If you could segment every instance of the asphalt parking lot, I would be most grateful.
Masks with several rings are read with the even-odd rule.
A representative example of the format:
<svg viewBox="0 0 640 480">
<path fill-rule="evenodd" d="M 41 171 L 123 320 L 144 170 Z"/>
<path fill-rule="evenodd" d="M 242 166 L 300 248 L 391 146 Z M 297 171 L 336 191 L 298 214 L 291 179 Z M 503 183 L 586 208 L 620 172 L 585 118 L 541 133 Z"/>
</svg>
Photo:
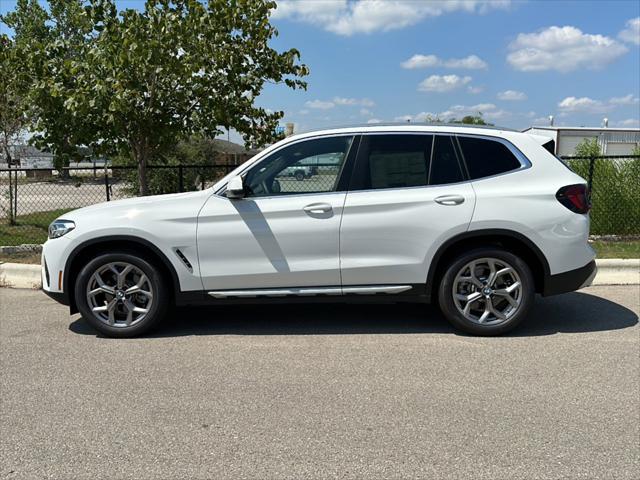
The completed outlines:
<svg viewBox="0 0 640 480">
<path fill-rule="evenodd" d="M 79 318 L 36 291 L 0 289 L 1 404 L 0 427 L 0 478 L 371 478 L 484 478 L 489 479 L 592 478 L 640 479 L 640 328 L 638 324 L 639 286 L 589 288 L 577 293 L 537 300 L 533 317 L 513 334 L 499 338 L 474 338 L 455 333 L 434 309 L 413 305 L 357 306 L 332 305 L 243 307 L 181 310 L 153 337 L 128 340 L 103 339 Z"/>
</svg>

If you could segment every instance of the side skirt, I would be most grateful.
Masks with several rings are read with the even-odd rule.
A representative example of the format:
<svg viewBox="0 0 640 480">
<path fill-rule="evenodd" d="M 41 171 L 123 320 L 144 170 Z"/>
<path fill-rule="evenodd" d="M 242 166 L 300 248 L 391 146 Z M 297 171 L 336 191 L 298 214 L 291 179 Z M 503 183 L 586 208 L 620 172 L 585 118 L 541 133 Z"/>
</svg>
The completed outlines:
<svg viewBox="0 0 640 480">
<path fill-rule="evenodd" d="M 202 291 L 178 292 L 176 296 L 176 302 L 178 306 L 193 305 L 248 304 L 281 303 L 383 303 L 409 302 L 428 303 L 425 284 L 414 284 L 412 285 L 371 285 L 342 287 L 337 286 L 327 287 L 292 287 L 284 288 Z"/>
</svg>

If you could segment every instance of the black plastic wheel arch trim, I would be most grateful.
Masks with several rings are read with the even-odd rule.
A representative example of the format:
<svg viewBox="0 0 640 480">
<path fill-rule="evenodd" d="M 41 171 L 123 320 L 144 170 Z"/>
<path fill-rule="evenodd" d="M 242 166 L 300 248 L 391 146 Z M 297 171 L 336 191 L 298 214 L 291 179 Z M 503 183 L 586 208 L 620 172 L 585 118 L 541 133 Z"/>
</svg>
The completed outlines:
<svg viewBox="0 0 640 480">
<path fill-rule="evenodd" d="M 522 243 L 532 251 L 543 267 L 543 292 L 548 279 L 550 275 L 550 269 L 548 261 L 540 249 L 529 239 L 521 233 L 505 229 L 482 229 L 464 232 L 453 237 L 444 242 L 437 250 L 429 266 L 426 283 L 426 294 L 429 301 L 431 301 L 431 295 L 434 284 L 435 276 L 439 267 L 439 263 L 445 251 L 458 242 L 479 237 L 487 237 L 496 236 L 509 237 Z"/>
<path fill-rule="evenodd" d="M 180 290 L 180 284 L 178 276 L 173 265 L 159 248 L 149 241 L 140 237 L 127 235 L 109 235 L 88 240 L 75 247 L 67 258 L 64 269 L 63 282 L 63 291 L 67 298 L 67 305 L 69 305 L 73 313 L 77 312 L 75 301 L 71 296 L 69 292 L 71 292 L 69 283 L 70 279 L 68 273 L 73 262 L 77 255 L 87 248 L 98 243 L 121 242 L 129 242 L 149 249 L 163 262 L 163 266 L 168 270 L 172 278 L 173 290 L 174 297 Z"/>
</svg>

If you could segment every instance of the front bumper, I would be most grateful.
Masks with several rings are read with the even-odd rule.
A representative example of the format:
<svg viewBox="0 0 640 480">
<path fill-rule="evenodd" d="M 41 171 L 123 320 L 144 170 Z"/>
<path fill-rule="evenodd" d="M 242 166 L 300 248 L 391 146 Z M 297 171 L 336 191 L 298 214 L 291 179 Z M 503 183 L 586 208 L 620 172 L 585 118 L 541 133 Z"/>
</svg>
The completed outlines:
<svg viewBox="0 0 640 480">
<path fill-rule="evenodd" d="M 43 288 L 42 291 L 51 298 L 57 302 L 68 306 L 69 304 L 69 298 L 67 294 L 63 292 L 58 292 L 48 291 Z"/>
<path fill-rule="evenodd" d="M 595 277 L 597 271 L 595 259 L 586 265 L 580 268 L 554 275 L 550 275 L 545 278 L 544 285 L 543 296 L 548 296 L 571 292 L 590 285 Z"/>
</svg>

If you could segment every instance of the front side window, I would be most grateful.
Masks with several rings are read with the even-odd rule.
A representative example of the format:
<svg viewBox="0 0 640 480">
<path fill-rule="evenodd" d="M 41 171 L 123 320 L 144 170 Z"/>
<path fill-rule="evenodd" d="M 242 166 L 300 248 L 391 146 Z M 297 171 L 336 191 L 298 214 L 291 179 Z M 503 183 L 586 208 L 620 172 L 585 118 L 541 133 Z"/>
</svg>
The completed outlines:
<svg viewBox="0 0 640 480">
<path fill-rule="evenodd" d="M 250 170 L 245 177 L 244 182 L 247 197 L 251 197 L 329 192 L 335 191 L 340 173 L 354 136 L 340 136 L 314 139 L 299 142 L 283 148 L 272 154 Z"/>
<path fill-rule="evenodd" d="M 498 141 L 481 138 L 459 136 L 458 138 L 469 173 L 471 179 L 476 179 L 508 172 L 517 169 L 521 167 L 521 163 L 506 145 Z"/>
</svg>

